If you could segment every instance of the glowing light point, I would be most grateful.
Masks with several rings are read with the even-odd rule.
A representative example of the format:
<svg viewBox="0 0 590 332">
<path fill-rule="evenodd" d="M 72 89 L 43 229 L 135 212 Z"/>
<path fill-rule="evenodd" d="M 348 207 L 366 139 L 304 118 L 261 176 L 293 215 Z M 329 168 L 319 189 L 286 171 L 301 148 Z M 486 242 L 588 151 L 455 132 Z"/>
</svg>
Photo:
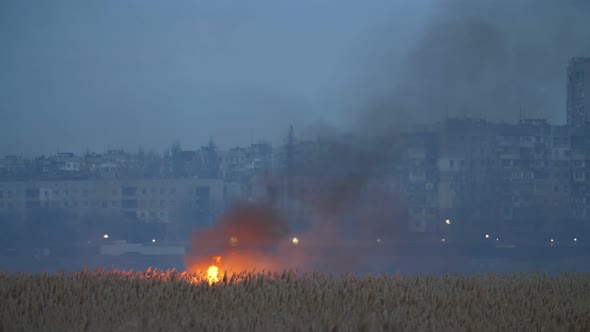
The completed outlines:
<svg viewBox="0 0 590 332">
<path fill-rule="evenodd" d="M 152 239 L 152 243 L 155 243 L 157 241 L 154 239 Z"/>
<path fill-rule="evenodd" d="M 490 235 L 489 234 L 485 234 L 485 238 L 488 239 L 490 238 Z"/>
<path fill-rule="evenodd" d="M 381 239 L 379 237 L 377 240 L 378 243 L 381 243 Z"/>
<path fill-rule="evenodd" d="M 441 241 L 444 242 L 445 242 L 445 238 L 442 238 Z"/>
<path fill-rule="evenodd" d="M 450 219 L 446 219 L 445 222 L 447 225 L 450 225 L 451 223 Z"/>
<path fill-rule="evenodd" d="M 499 241 L 499 238 L 496 238 L 496 241 Z"/>
<path fill-rule="evenodd" d="M 239 243 L 238 238 L 234 236 L 231 236 L 229 240 L 229 242 L 232 247 L 236 247 Z"/>
<path fill-rule="evenodd" d="M 550 242 L 553 243 L 554 241 L 554 239 L 550 239 Z"/>
<path fill-rule="evenodd" d="M 297 245 L 299 243 L 299 239 L 297 237 L 293 237 L 292 239 L 292 243 L 295 245 Z"/>
<path fill-rule="evenodd" d="M 573 242 L 577 242 L 577 238 L 572 239 L 575 241 Z"/>
<path fill-rule="evenodd" d="M 108 234 L 104 234 L 103 237 L 104 239 L 108 239 L 109 237 L 109 235 Z"/>
</svg>

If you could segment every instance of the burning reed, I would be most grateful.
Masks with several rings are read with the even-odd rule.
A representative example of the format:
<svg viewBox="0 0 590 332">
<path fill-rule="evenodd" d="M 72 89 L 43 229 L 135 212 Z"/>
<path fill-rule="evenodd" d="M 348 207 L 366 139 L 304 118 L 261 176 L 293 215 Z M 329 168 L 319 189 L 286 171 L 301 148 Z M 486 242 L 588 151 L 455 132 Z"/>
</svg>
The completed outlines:
<svg viewBox="0 0 590 332">
<path fill-rule="evenodd" d="M 390 276 L 362 277 L 347 275 L 306 274 L 298 276 L 294 273 L 244 273 L 222 278 L 211 286 L 205 276 L 165 271 L 128 272 L 96 270 L 77 273 L 52 275 L 0 274 L 0 331 L 46 330 L 51 331 L 181 331 L 185 330 L 208 331 L 222 330 L 241 331 L 312 331 L 475 330 L 559 330 L 590 331 L 590 274 L 568 274 L 550 277 L 543 275 L 430 276 L 408 277 Z"/>
</svg>

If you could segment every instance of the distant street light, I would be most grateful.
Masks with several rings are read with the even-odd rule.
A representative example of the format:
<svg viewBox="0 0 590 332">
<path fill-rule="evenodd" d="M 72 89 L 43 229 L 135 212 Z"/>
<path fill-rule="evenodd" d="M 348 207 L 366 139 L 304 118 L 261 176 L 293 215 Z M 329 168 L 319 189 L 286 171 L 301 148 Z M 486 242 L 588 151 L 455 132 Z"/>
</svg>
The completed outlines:
<svg viewBox="0 0 590 332">
<path fill-rule="evenodd" d="M 441 241 L 444 242 L 445 242 L 445 238 L 442 238 Z"/>
<path fill-rule="evenodd" d="M 103 237 L 104 239 L 108 239 L 109 237 L 109 235 L 108 234 L 104 234 Z"/>
<path fill-rule="evenodd" d="M 572 239 L 575 241 L 573 242 L 577 242 L 577 238 Z"/>
<path fill-rule="evenodd" d="M 490 238 L 490 235 L 489 234 L 485 234 L 485 238 L 488 239 Z"/>
<path fill-rule="evenodd" d="M 154 239 L 152 239 L 152 243 L 155 243 L 157 241 Z"/>
<path fill-rule="evenodd" d="M 451 223 L 450 219 L 446 219 L 445 222 L 447 225 L 450 225 Z"/>
</svg>

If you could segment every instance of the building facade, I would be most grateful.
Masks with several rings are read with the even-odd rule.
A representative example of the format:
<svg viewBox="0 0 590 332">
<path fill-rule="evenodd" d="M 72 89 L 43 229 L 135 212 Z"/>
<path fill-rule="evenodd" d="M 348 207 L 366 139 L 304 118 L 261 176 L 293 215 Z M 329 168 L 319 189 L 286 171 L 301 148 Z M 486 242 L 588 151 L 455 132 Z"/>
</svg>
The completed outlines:
<svg viewBox="0 0 590 332">
<path fill-rule="evenodd" d="M 590 124 L 590 57 L 578 57 L 570 59 L 567 69 L 567 124 L 573 126 L 580 126 Z"/>
<path fill-rule="evenodd" d="M 77 220 L 98 216 L 112 219 L 133 220 L 151 223 L 173 223 L 179 220 L 183 213 L 193 212 L 195 218 L 213 218 L 224 206 L 224 183 L 220 180 L 186 179 L 142 179 L 140 180 L 90 180 L 68 181 L 36 181 L 0 182 L 0 213 L 8 213 L 18 220 L 29 217 L 36 209 L 59 209 L 67 213 L 70 218 Z"/>
</svg>

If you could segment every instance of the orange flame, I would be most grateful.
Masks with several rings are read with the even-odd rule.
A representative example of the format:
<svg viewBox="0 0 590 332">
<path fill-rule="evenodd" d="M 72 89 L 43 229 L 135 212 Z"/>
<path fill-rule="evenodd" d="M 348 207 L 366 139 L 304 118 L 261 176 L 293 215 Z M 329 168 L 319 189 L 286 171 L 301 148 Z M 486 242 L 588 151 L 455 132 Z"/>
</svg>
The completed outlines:
<svg viewBox="0 0 590 332">
<path fill-rule="evenodd" d="M 225 273 L 237 273 L 256 270 L 278 270 L 280 265 L 278 256 L 276 252 L 278 246 L 282 240 L 288 240 L 288 227 L 272 207 L 248 203 L 243 203 L 235 206 L 223 215 L 214 226 L 202 232 L 194 234 L 191 240 L 191 248 L 185 257 L 185 265 L 188 272 L 207 272 L 207 276 L 210 283 L 217 282 L 222 279 Z M 223 256 L 211 256 L 211 254 L 221 255 Z"/>
</svg>

